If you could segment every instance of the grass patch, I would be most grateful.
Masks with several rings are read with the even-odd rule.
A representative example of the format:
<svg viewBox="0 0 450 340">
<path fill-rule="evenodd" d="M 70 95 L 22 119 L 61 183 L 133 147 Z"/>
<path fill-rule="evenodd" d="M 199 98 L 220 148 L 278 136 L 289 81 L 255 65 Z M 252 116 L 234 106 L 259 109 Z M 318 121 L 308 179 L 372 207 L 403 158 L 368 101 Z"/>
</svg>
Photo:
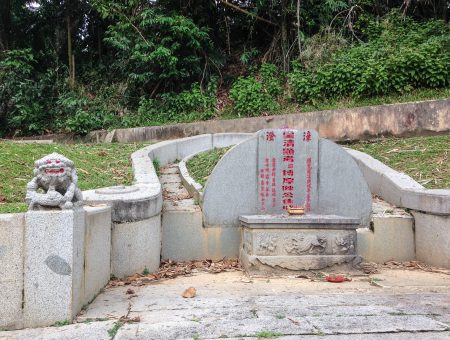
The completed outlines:
<svg viewBox="0 0 450 340">
<path fill-rule="evenodd" d="M 111 340 L 113 340 L 115 337 L 118 331 L 123 325 L 123 323 L 119 321 L 117 321 L 112 328 L 108 330 L 108 334 Z"/>
<path fill-rule="evenodd" d="M 143 144 L 22 144 L 4 141 L 0 143 L 0 203 L 0 213 L 24 212 L 28 209 L 25 203 L 26 185 L 33 177 L 34 161 L 48 154 L 55 152 L 62 154 L 75 162 L 78 176 L 78 185 L 81 190 L 85 190 L 122 184 L 127 185 L 132 183 L 132 171 L 130 159 L 131 153 L 143 147 Z"/>
<path fill-rule="evenodd" d="M 262 331 L 255 334 L 255 336 L 259 338 L 257 339 L 266 338 L 276 338 L 284 335 L 283 334 L 283 333 L 272 331 Z"/>
<path fill-rule="evenodd" d="M 53 324 L 52 326 L 55 327 L 60 327 L 68 325 L 71 323 L 69 320 L 61 320 L 63 321 L 58 321 Z"/>
<path fill-rule="evenodd" d="M 218 162 L 222 157 L 231 147 L 226 148 L 215 148 L 211 150 L 204 152 L 200 153 L 196 155 L 188 161 L 186 165 L 190 175 L 197 182 L 204 186 L 206 182 L 208 177 Z"/>
<path fill-rule="evenodd" d="M 436 136 L 419 137 L 403 138 L 388 138 L 372 142 L 360 142 L 349 145 L 349 147 L 366 153 L 386 164 L 396 170 L 405 173 L 410 176 L 425 187 L 430 189 L 435 188 L 450 188 L 450 135 L 440 135 Z"/>
</svg>

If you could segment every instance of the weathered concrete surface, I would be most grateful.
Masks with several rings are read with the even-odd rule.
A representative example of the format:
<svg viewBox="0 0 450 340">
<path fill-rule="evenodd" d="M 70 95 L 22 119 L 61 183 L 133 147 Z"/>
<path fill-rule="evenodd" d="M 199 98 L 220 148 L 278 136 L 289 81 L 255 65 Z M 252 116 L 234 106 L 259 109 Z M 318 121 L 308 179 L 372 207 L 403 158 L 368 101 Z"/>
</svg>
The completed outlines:
<svg viewBox="0 0 450 340">
<path fill-rule="evenodd" d="M 76 340 L 111 340 L 111 338 L 108 334 L 108 330 L 112 329 L 114 325 L 114 321 L 107 321 L 103 322 L 81 323 L 66 326 L 58 327 L 27 329 L 14 332 L 0 332 L 0 340 Z"/>
<path fill-rule="evenodd" d="M 384 263 L 391 260 L 399 261 L 400 262 L 414 260 L 416 257 L 415 250 L 414 227 L 414 218 L 408 213 L 402 209 L 397 208 L 381 200 L 375 199 L 372 206 L 373 210 L 371 228 L 361 228 L 357 230 L 357 253 L 366 261 L 378 263 Z"/>
<path fill-rule="evenodd" d="M 15 329 L 22 327 L 23 315 L 22 311 L 23 293 L 23 268 L 24 246 L 25 214 L 0 214 L 0 328 Z"/>
<path fill-rule="evenodd" d="M 307 128 L 317 130 L 321 137 L 337 140 L 352 140 L 363 139 L 378 136 L 398 136 L 442 133 L 450 130 L 450 99 L 364 107 L 291 114 L 263 117 L 245 118 L 229 120 L 216 120 L 172 125 L 134 128 L 115 130 L 114 142 L 136 142 L 166 140 L 208 133 L 238 132 L 245 133 L 250 133 L 266 128 L 280 128 L 286 126 L 297 129 Z M 106 136 L 105 131 L 93 131 L 85 137 L 85 141 L 104 141 Z"/>
<path fill-rule="evenodd" d="M 85 227 L 85 212 L 81 207 L 71 210 L 53 211 L 30 211 L 26 213 L 24 274 L 24 327 L 35 327 L 51 325 L 58 321 L 72 320 L 81 309 L 84 292 L 84 249 Z"/>
<path fill-rule="evenodd" d="M 447 275 L 414 271 L 384 270 L 379 274 L 368 276 L 354 276 L 353 281 L 339 284 L 311 281 L 292 277 L 278 278 L 249 278 L 240 272 L 233 272 L 217 274 L 197 274 L 140 287 L 132 287 L 137 296 L 130 298 L 126 292 L 129 286 L 107 289 L 89 306 L 85 314 L 78 318 L 78 322 L 98 318 L 111 318 L 112 321 L 73 324 L 69 326 L 7 332 L 0 332 L 0 339 L 104 339 L 116 320 L 127 313 L 130 305 L 130 317 L 139 316 L 141 321 L 124 325 L 118 331 L 115 339 L 217 339 L 221 337 L 240 339 L 256 339 L 265 332 L 271 332 L 283 339 L 316 339 L 318 334 L 328 339 L 449 339 L 450 312 L 448 298 L 450 287 Z M 183 299 L 180 294 L 189 286 L 197 288 L 197 296 L 191 299 Z M 376 279 L 377 287 L 370 284 L 371 279 Z"/>
<path fill-rule="evenodd" d="M 427 214 L 419 212 L 411 211 L 415 219 L 415 233 L 416 255 L 417 259 L 424 262 L 432 265 L 446 268 L 450 268 L 450 215 L 443 216 Z"/>
<path fill-rule="evenodd" d="M 125 223 L 113 223 L 112 236 L 111 259 L 111 273 L 118 278 L 122 278 L 131 275 L 136 272 L 141 272 L 146 269 L 151 272 L 155 271 L 159 266 L 160 262 L 161 244 L 161 216 L 157 215 L 147 219 L 135 222 Z"/>
</svg>

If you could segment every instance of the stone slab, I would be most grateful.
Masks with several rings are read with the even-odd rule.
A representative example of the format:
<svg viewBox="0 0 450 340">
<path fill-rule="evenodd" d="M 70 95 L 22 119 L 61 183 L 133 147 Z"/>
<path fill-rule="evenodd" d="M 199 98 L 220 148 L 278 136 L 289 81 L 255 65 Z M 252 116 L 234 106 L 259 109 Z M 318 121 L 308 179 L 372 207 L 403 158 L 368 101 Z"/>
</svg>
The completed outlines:
<svg viewBox="0 0 450 340">
<path fill-rule="evenodd" d="M 97 207 L 89 207 L 85 206 L 86 216 L 85 251 L 85 261 L 84 268 L 85 272 L 84 279 L 84 295 L 83 304 L 90 303 L 110 280 L 111 268 L 111 209 L 109 206 Z"/>
<path fill-rule="evenodd" d="M 129 223 L 113 223 L 112 234 L 111 263 L 112 274 L 118 278 L 124 278 L 137 272 L 141 273 L 146 267 L 148 271 L 153 272 L 158 269 L 160 263 L 161 243 L 161 216 L 157 215 L 147 219 Z"/>
<path fill-rule="evenodd" d="M 22 301 L 23 303 L 23 268 L 24 244 L 23 244 L 25 224 L 25 214 L 0 214 L 0 308 L 0 329 L 14 329 L 21 328 L 23 324 Z"/>
<path fill-rule="evenodd" d="M 290 228 L 288 229 L 297 228 L 323 228 L 327 229 L 334 228 L 342 229 L 345 228 L 356 229 L 360 222 L 360 220 L 356 218 L 333 215 L 327 215 L 307 214 L 299 216 L 293 215 L 278 215 L 270 214 L 268 215 L 244 215 L 239 217 L 239 219 L 247 228 L 275 228 L 279 229 Z"/>
<path fill-rule="evenodd" d="M 85 211 L 80 209 L 57 211 L 31 211 L 26 213 L 25 244 L 24 289 L 24 327 L 35 327 L 51 325 L 58 321 L 72 320 L 82 307 L 84 284 L 84 249 L 85 227 Z"/>
<path fill-rule="evenodd" d="M 416 256 L 418 260 L 434 266 L 448 268 L 450 269 L 450 215 L 442 216 L 413 211 L 412 211 L 415 221 L 415 240 Z"/>
</svg>

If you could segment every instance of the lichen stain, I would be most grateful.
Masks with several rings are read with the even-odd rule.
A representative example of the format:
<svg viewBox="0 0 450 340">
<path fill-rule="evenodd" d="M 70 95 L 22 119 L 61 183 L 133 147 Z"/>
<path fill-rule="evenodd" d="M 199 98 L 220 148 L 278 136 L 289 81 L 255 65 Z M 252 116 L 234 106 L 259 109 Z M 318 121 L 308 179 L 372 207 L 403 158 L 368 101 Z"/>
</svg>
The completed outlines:
<svg viewBox="0 0 450 340">
<path fill-rule="evenodd" d="M 48 268 L 57 274 L 62 275 L 70 275 L 71 273 L 71 268 L 70 266 L 64 259 L 57 255 L 51 255 L 47 257 L 45 261 L 44 261 Z"/>
</svg>

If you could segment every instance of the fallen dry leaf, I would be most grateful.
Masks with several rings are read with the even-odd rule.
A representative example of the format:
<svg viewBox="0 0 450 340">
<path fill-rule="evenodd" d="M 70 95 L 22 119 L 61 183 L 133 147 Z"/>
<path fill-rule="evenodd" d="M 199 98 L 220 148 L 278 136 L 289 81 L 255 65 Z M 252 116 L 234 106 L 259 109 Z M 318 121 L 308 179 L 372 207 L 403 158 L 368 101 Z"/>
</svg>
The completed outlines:
<svg viewBox="0 0 450 340">
<path fill-rule="evenodd" d="M 183 298 L 192 298 L 196 296 L 196 289 L 194 287 L 190 287 L 184 291 L 182 295 Z"/>
<path fill-rule="evenodd" d="M 202 272 L 215 273 L 235 271 L 242 271 L 240 264 L 238 259 L 229 259 L 225 258 L 219 261 L 206 260 L 198 261 L 178 262 L 169 260 L 162 261 L 159 270 L 151 274 L 143 275 L 139 273 L 136 273 L 123 280 L 115 278 L 109 282 L 106 288 L 128 285 L 139 286 L 147 284 L 151 284 L 157 281 L 167 279 L 173 279 L 179 276 L 189 276 L 196 272 Z"/>
</svg>

